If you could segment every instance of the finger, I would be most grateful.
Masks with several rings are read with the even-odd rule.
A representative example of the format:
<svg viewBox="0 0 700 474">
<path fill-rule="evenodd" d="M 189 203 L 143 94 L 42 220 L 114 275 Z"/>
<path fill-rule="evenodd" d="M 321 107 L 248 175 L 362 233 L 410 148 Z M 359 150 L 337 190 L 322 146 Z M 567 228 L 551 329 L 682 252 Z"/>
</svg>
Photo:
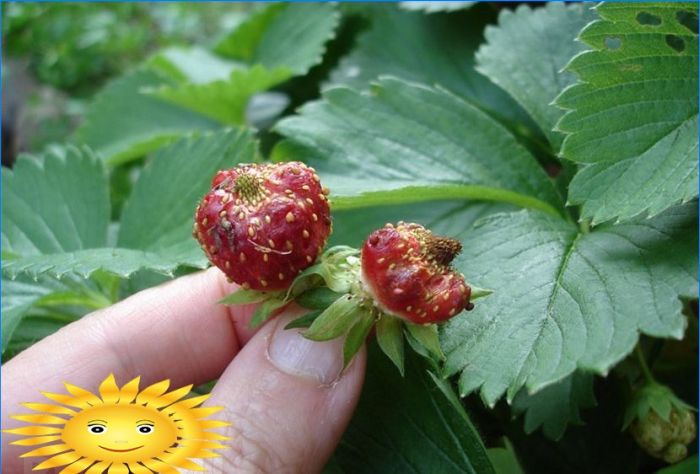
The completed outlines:
<svg viewBox="0 0 700 474">
<path fill-rule="evenodd" d="M 114 373 L 119 384 L 123 384 L 137 376 L 141 376 L 141 386 L 168 378 L 174 388 L 189 384 L 199 384 L 218 378 L 240 348 L 254 334 L 247 327 L 254 305 L 228 307 L 216 303 L 237 287 L 226 283 L 224 275 L 217 269 L 209 269 L 141 292 L 115 305 L 87 316 L 39 342 L 18 355 L 2 367 L 2 428 L 10 428 L 21 424 L 6 417 L 10 414 L 27 411 L 18 404 L 22 402 L 42 401 L 41 391 L 65 393 L 63 382 L 69 382 L 95 392 L 100 382 L 110 373 Z M 18 462 L 16 455 L 3 456 L 3 471 L 14 472 L 5 462 Z M 3 437 L 3 454 L 6 447 L 7 437 Z"/>
<path fill-rule="evenodd" d="M 227 435 L 232 439 L 226 443 L 231 447 L 220 452 L 221 456 L 209 462 L 212 472 L 246 472 L 313 473 L 321 470 L 333 452 L 351 416 L 360 395 L 365 369 L 365 353 L 364 348 L 346 370 L 342 372 L 342 339 L 325 342 L 313 342 L 302 337 L 297 330 L 284 330 L 284 325 L 293 317 L 301 314 L 297 308 L 286 312 L 285 316 L 266 326 L 250 341 L 226 370 L 213 390 L 209 405 L 224 407 L 223 415 L 231 422 Z"/>
</svg>

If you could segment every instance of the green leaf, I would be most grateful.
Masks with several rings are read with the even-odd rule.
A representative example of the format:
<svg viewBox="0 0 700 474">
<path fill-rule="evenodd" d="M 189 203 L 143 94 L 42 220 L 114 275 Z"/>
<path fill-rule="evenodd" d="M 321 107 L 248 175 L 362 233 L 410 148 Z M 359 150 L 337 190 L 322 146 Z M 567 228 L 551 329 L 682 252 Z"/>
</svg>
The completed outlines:
<svg viewBox="0 0 700 474">
<path fill-rule="evenodd" d="M 308 328 L 313 322 L 322 312 L 321 310 L 317 310 L 308 313 L 290 322 L 285 326 L 285 330 L 296 328 Z"/>
<path fill-rule="evenodd" d="M 203 130 L 217 128 L 218 124 L 200 115 L 192 113 L 142 93 L 144 89 L 166 85 L 173 85 L 178 82 L 162 73 L 146 67 L 142 67 L 108 84 L 95 98 L 90 104 L 82 124 L 75 134 L 75 141 L 89 145 L 110 164 L 118 164 L 140 157 L 181 136 L 194 130 Z"/>
<path fill-rule="evenodd" d="M 265 300 L 257 307 L 250 321 L 249 326 L 252 329 L 257 328 L 268 320 L 272 316 L 274 312 L 287 304 L 287 302 L 281 297 L 273 297 Z"/>
<path fill-rule="evenodd" d="M 591 219 L 593 224 L 613 219 L 627 219 L 642 213 L 654 215 L 681 201 L 685 202 L 698 195 L 698 44 L 697 27 L 693 30 L 679 21 L 683 15 L 697 15 L 697 3 L 666 3 L 650 4 L 613 2 L 596 7 L 601 18 L 581 31 L 580 40 L 594 49 L 575 56 L 566 69 L 579 75 L 579 82 L 564 91 L 557 99 L 557 105 L 570 111 L 559 121 L 558 129 L 568 134 L 562 146 L 563 157 L 585 165 L 570 184 L 569 203 L 582 205 L 582 217 Z M 682 45 L 682 52 L 674 49 L 673 44 Z"/>
<path fill-rule="evenodd" d="M 636 419 L 643 420 L 648 416 L 649 412 L 653 410 L 663 421 L 669 421 L 673 407 L 679 411 L 694 410 L 694 408 L 684 402 L 677 397 L 671 388 L 657 383 L 648 383 L 636 391 L 625 412 L 622 428 L 625 429 Z"/>
<path fill-rule="evenodd" d="M 22 318 L 7 345 L 3 350 L 3 362 L 5 362 L 33 344 L 46 337 L 54 333 L 77 318 L 71 315 L 58 313 L 49 315 L 35 314 L 30 313 L 26 317 Z"/>
<path fill-rule="evenodd" d="M 374 207 L 341 211 L 334 209 L 333 216 L 333 231 L 329 241 L 329 245 L 343 244 L 358 247 L 362 245 L 369 234 L 373 231 L 384 226 L 388 222 L 395 223 L 401 220 L 408 222 L 415 222 L 423 225 L 439 235 L 453 236 L 459 234 L 472 226 L 479 219 L 492 213 L 518 210 L 513 206 L 504 203 L 488 202 L 437 201 L 431 201 L 423 203 L 402 204 L 391 206 L 378 206 Z"/>
<path fill-rule="evenodd" d="M 41 282 L 34 282 L 27 278 L 12 280 L 2 278 L 2 327 L 2 352 L 4 353 L 16 330 L 20 324 L 24 316 L 35 303 L 44 296 L 54 291 L 56 286 L 61 287 L 59 283 L 49 282 L 51 286 L 43 281 Z"/>
<path fill-rule="evenodd" d="M 103 270 L 126 279 L 135 272 L 141 269 L 149 269 L 172 277 L 174 269 L 183 264 L 204 268 L 206 259 L 195 254 L 199 247 L 195 245 L 191 250 L 188 245 L 180 248 L 173 247 L 169 249 L 172 253 L 161 253 L 122 248 L 106 247 L 59 253 L 34 255 L 15 260 L 6 261 L 3 265 L 3 273 L 15 279 L 19 274 L 26 274 L 36 279 L 39 275 L 46 274 L 56 278 L 61 278 L 68 274 L 76 274 L 84 278 L 88 278 L 96 271 Z"/>
<path fill-rule="evenodd" d="M 425 13 L 448 12 L 470 8 L 478 2 L 470 1 L 403 1 L 398 3 L 400 7 L 407 10 L 417 10 Z"/>
<path fill-rule="evenodd" d="M 376 336 L 377 342 L 382 351 L 394 364 L 398 369 L 402 376 L 404 375 L 404 339 L 401 320 L 395 317 L 384 315 L 377 320 L 376 327 Z"/>
<path fill-rule="evenodd" d="M 88 149 L 69 146 L 65 148 L 54 148 L 39 156 L 21 155 L 12 170 L 2 169 L 2 237 L 3 251 L 23 256 L 72 251 L 104 245 L 110 216 L 107 174 L 102 163 Z"/>
<path fill-rule="evenodd" d="M 633 349 L 640 332 L 651 336 L 681 338 L 686 324 L 679 296 L 697 297 L 697 203 L 671 209 L 653 219 L 638 219 L 624 225 L 604 225 L 589 233 L 579 233 L 576 227 L 562 220 L 537 212 L 525 211 L 488 217 L 462 236 L 464 252 L 454 263 L 469 279 L 494 289 L 494 294 L 478 303 L 474 311 L 460 315 L 443 326 L 441 342 L 447 357 L 446 372 L 451 375 L 461 370 L 460 391 L 465 395 L 479 388 L 485 402 L 492 406 L 507 390 L 509 400 L 524 386 L 532 393 L 562 379 L 578 368 L 604 374 Z"/>
<path fill-rule="evenodd" d="M 45 273 L 58 278 L 71 272 L 86 277 L 101 269 L 125 278 L 143 268 L 169 275 L 182 264 L 202 268 L 207 265 L 207 259 L 191 235 L 193 213 L 199 198 L 209 189 L 211 177 L 216 170 L 241 162 L 251 162 L 255 155 L 255 143 L 248 131 L 223 131 L 214 134 L 184 139 L 160 151 L 143 170 L 123 211 L 116 247 L 107 247 L 107 226 L 109 217 L 108 186 L 102 162 L 87 152 L 68 147 L 69 160 L 50 153 L 38 160 L 21 159 L 12 172 L 3 173 L 3 205 L 15 204 L 3 212 L 3 246 L 21 257 L 3 261 L 3 273 L 12 277 L 24 272 L 34 277 Z"/>
<path fill-rule="evenodd" d="M 477 432 L 459 403 L 453 404 L 435 384 L 429 374 L 427 361 L 410 351 L 406 354 L 406 376 L 402 377 L 389 359 L 382 354 L 376 344 L 369 344 L 367 375 L 360 402 L 335 454 L 336 463 L 347 473 L 398 473 L 411 472 L 448 474 L 465 473 L 494 474 L 493 468 Z M 456 398 L 448 385 L 447 390 Z"/>
<path fill-rule="evenodd" d="M 597 17 L 586 3 L 569 5 L 554 2 L 533 10 L 528 5 L 521 5 L 514 11 L 502 9 L 499 15 L 499 27 L 488 26 L 484 34 L 486 41 L 476 53 L 477 69 L 510 94 L 532 117 L 548 139 L 554 153 L 558 153 L 563 137 L 561 133 L 552 130 L 563 112 L 552 104 L 555 97 L 566 87 L 575 81 L 573 74 L 560 72 L 571 58 L 584 49 L 583 45 L 575 41 L 578 32 L 588 23 Z"/>
<path fill-rule="evenodd" d="M 256 156 L 256 143 L 251 132 L 246 130 L 227 130 L 183 139 L 159 151 L 143 169 L 128 201 L 124 206 L 118 238 L 118 246 L 155 252 L 171 261 L 201 267 L 206 265 L 206 258 L 191 234 L 194 211 L 200 198 L 210 189 L 210 181 L 215 172 L 242 163 L 253 162 Z"/>
<path fill-rule="evenodd" d="M 251 97 L 255 94 L 266 90 L 273 86 L 277 85 L 292 77 L 292 71 L 284 67 L 269 69 L 261 65 L 256 65 L 248 69 L 234 69 L 226 80 L 218 80 L 206 83 L 186 83 L 171 85 L 163 85 L 148 92 L 154 96 L 194 111 L 202 115 L 226 124 L 239 125 L 246 123 L 246 108 Z"/>
<path fill-rule="evenodd" d="M 556 214 L 561 204 L 552 184 L 535 160 L 513 137 L 508 131 L 483 112 L 447 91 L 410 84 L 396 79 L 384 78 L 375 85 L 370 96 L 345 87 L 330 89 L 323 94 L 324 100 L 302 106 L 301 115 L 283 119 L 275 129 L 293 140 L 277 146 L 272 155 L 277 159 L 306 159 L 323 175 L 323 182 L 332 189 L 334 210 L 381 204 L 385 205 L 438 199 L 467 198 L 502 201 L 539 209 Z"/>
<path fill-rule="evenodd" d="M 409 334 L 437 360 L 444 360 L 445 356 L 441 348 L 438 333 L 438 328 L 436 324 L 421 325 L 406 323 L 405 326 Z"/>
<path fill-rule="evenodd" d="M 314 321 L 312 325 L 302 335 L 307 338 L 318 341 L 324 341 L 336 338 L 346 334 L 355 323 L 359 314 L 366 312 L 359 307 L 359 300 L 351 295 L 347 294 L 339 298 L 319 315 Z"/>
<path fill-rule="evenodd" d="M 699 469 L 698 455 L 696 454 L 674 465 L 666 467 L 657 471 L 656 474 L 696 474 Z"/>
<path fill-rule="evenodd" d="M 148 60 L 149 65 L 171 76 L 177 81 L 199 84 L 228 79 L 232 71 L 236 69 L 243 69 L 246 65 L 224 59 L 200 47 L 193 46 L 188 48 L 182 47 L 173 47 L 162 50 Z"/>
<path fill-rule="evenodd" d="M 239 26 L 216 46 L 215 51 L 219 54 L 252 64 L 260 64 L 268 69 L 287 68 L 295 75 L 303 75 L 314 65 L 320 63 L 325 50 L 325 43 L 334 37 L 339 21 L 339 16 L 335 5 L 327 3 L 318 4 L 290 3 L 279 3 L 268 5 Z"/>
<path fill-rule="evenodd" d="M 491 461 L 497 474 L 526 474 L 520 465 L 516 454 L 512 444 L 508 438 L 503 438 L 504 446 L 502 447 L 494 447 L 487 450 Z"/>
<path fill-rule="evenodd" d="M 343 347 L 343 353 L 344 363 L 343 368 L 347 367 L 350 362 L 361 348 L 375 323 L 375 317 L 368 311 L 358 311 L 354 317 L 355 322 L 347 333 Z"/>
<path fill-rule="evenodd" d="M 324 310 L 330 306 L 334 302 L 338 300 L 343 294 L 334 291 L 326 287 L 318 287 L 306 291 L 295 298 L 296 303 L 308 309 L 320 310 Z"/>
<path fill-rule="evenodd" d="M 219 304 L 232 305 L 257 303 L 277 295 L 269 293 L 254 290 L 248 290 L 241 288 L 234 292 L 226 296 L 226 297 L 219 301 Z"/>
<path fill-rule="evenodd" d="M 582 424 L 579 410 L 596 406 L 593 390 L 593 374 L 577 371 L 568 377 L 533 394 L 528 394 L 526 390 L 521 390 L 513 400 L 513 409 L 515 413 L 520 414 L 525 413 L 524 428 L 525 432 L 529 434 L 541 427 L 545 436 L 553 440 L 559 440 L 563 435 L 569 423 Z"/>
<path fill-rule="evenodd" d="M 474 69 L 474 54 L 481 43 L 484 25 L 490 21 L 492 14 L 488 8 L 478 11 L 478 7 L 466 14 L 438 14 L 426 15 L 421 12 L 402 11 L 394 5 L 373 5 L 367 11 L 372 26 L 358 37 L 357 44 L 350 55 L 341 60 L 338 67 L 332 72 L 330 82 L 334 84 L 342 84 L 361 90 L 367 90 L 372 82 L 383 76 L 394 76 L 404 80 L 431 86 L 439 85 L 485 110 L 498 119 L 511 125 L 529 123 L 529 118 L 513 99 Z M 434 2 L 425 2 L 425 6 L 434 5 Z"/>
</svg>

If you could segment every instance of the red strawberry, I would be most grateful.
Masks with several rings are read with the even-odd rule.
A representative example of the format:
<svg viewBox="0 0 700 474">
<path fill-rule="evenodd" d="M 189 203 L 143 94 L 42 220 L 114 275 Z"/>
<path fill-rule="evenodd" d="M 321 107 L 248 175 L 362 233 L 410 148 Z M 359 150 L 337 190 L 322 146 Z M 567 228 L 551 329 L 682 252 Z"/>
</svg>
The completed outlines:
<svg viewBox="0 0 700 474">
<path fill-rule="evenodd" d="M 390 224 L 372 233 L 365 242 L 361 254 L 361 270 L 364 287 L 382 311 L 418 324 L 435 323 L 445 321 L 465 309 L 470 310 L 474 305 L 470 303 L 471 289 L 466 283 L 463 275 L 452 268 L 449 264 L 461 250 L 460 242 L 451 238 L 436 236 L 419 224 L 408 224 L 400 222 L 396 227 Z"/>
<path fill-rule="evenodd" d="M 222 270 L 230 279 L 248 289 L 271 291 L 287 288 L 299 272 L 311 265 L 322 251 L 331 230 L 330 210 L 327 198 L 328 190 L 321 187 L 320 181 L 313 169 L 300 162 L 289 162 L 276 164 L 244 164 L 231 169 L 218 172 L 212 180 L 212 190 L 204 196 L 196 211 L 193 235 L 199 242 L 211 262 Z"/>
</svg>

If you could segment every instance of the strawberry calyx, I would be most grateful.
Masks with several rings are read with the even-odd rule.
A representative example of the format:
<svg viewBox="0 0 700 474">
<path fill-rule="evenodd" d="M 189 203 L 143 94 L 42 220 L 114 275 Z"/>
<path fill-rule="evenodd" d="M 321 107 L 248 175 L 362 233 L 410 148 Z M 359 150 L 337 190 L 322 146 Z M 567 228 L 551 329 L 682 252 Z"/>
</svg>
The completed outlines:
<svg viewBox="0 0 700 474">
<path fill-rule="evenodd" d="M 425 287 L 432 290 L 454 288 L 448 284 L 451 280 L 460 294 L 454 293 L 461 311 L 442 310 L 436 315 L 446 317 L 438 321 L 430 317 L 412 319 L 387 307 L 376 293 L 376 285 L 368 281 L 363 252 L 348 246 L 336 246 L 326 250 L 315 263 L 298 274 L 286 290 L 260 291 L 242 288 L 220 302 L 226 304 L 260 303 L 249 325 L 253 327 L 260 325 L 292 301 L 312 311 L 288 324 L 286 328 L 305 328 L 302 335 L 310 340 L 325 341 L 341 337 L 345 338 L 343 353 L 346 366 L 360 348 L 374 327 L 378 345 L 403 374 L 405 343 L 426 357 L 439 362 L 445 359 L 439 343 L 438 324 L 466 309 L 472 309 L 472 300 L 489 295 L 491 291 L 467 285 L 462 276 L 443 277 L 442 285 Z M 406 260 L 410 262 L 409 268 L 421 270 L 428 267 L 435 277 L 456 272 L 449 265 L 461 249 L 461 243 L 454 239 L 434 235 L 421 226 L 400 224 L 396 227 L 385 227 L 385 229 L 408 228 L 416 239 L 414 245 L 415 258 Z M 449 303 L 453 302 L 441 296 L 440 301 Z M 466 300 L 462 289 L 462 285 L 467 293 Z M 400 269 L 398 262 L 392 269 Z"/>
</svg>

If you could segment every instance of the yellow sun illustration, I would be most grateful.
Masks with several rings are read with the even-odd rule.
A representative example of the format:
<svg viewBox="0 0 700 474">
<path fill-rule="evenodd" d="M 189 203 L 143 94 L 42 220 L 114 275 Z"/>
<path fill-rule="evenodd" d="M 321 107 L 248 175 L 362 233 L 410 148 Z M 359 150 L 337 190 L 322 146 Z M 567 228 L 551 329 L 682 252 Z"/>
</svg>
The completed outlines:
<svg viewBox="0 0 700 474">
<path fill-rule="evenodd" d="M 212 450 L 227 447 L 217 442 L 229 439 L 219 434 L 205 430 L 229 426 L 226 422 L 205 418 L 219 411 L 223 407 L 199 407 L 210 395 L 187 398 L 192 385 L 168 392 L 169 380 L 164 380 L 139 391 L 139 377 L 119 388 L 113 375 L 109 375 L 99 386 L 99 395 L 68 383 L 64 384 L 70 395 L 41 392 L 50 400 L 58 403 L 22 403 L 26 407 L 41 414 L 16 415 L 11 418 L 36 425 L 2 431 L 26 437 L 11 443 L 22 446 L 43 446 L 26 453 L 20 457 L 53 456 L 33 468 L 39 470 L 65 466 L 59 474 L 75 474 L 84 472 L 88 474 L 150 474 L 154 473 L 168 474 L 181 472 L 176 468 L 202 471 L 203 467 L 191 460 L 220 456 Z"/>
</svg>

